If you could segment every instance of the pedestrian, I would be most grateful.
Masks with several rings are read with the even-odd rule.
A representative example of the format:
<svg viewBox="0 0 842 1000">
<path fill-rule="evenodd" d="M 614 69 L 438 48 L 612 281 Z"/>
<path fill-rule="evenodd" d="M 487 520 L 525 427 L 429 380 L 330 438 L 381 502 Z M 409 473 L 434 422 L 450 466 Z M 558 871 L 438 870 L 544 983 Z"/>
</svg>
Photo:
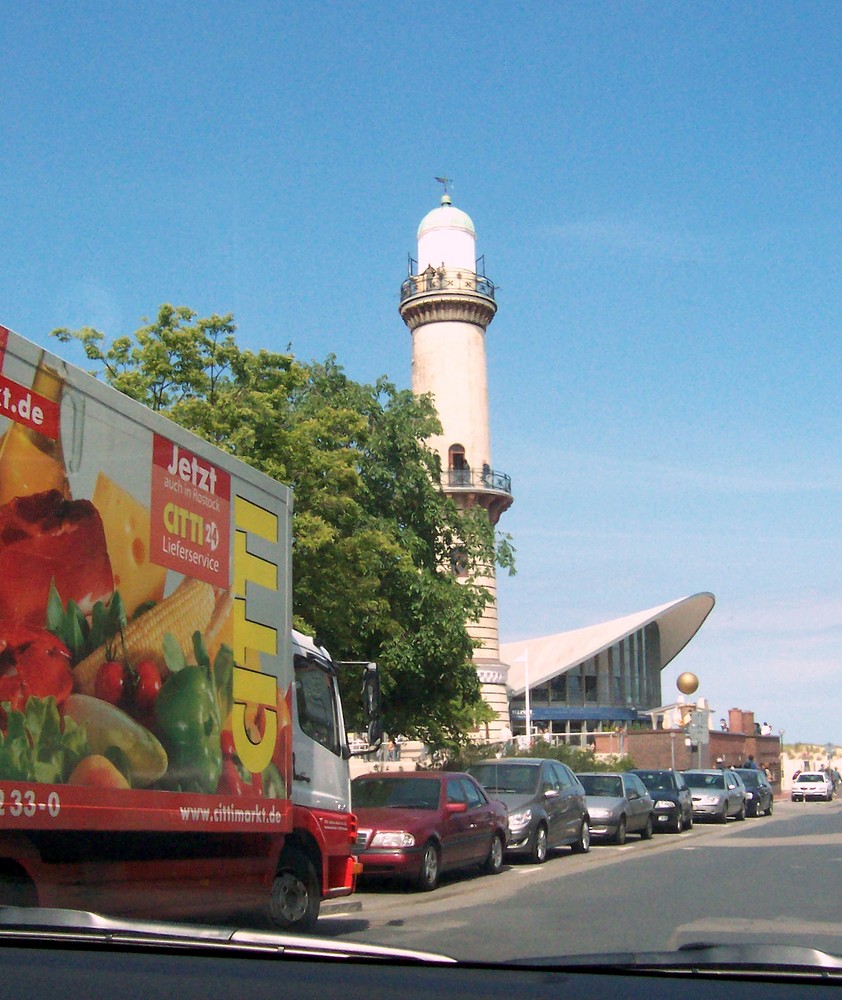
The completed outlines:
<svg viewBox="0 0 842 1000">
<path fill-rule="evenodd" d="M 759 769 L 757 764 L 754 759 L 754 756 L 750 754 L 747 761 L 744 765 L 746 769 L 751 769 L 755 770 Z"/>
<path fill-rule="evenodd" d="M 725 719 L 721 717 L 720 722 L 720 729 L 723 733 L 728 731 L 728 727 Z"/>
<path fill-rule="evenodd" d="M 401 754 L 403 738 L 399 735 L 396 735 L 393 742 L 394 752 L 394 760 L 398 762 L 401 758 Z"/>
<path fill-rule="evenodd" d="M 512 747 L 513 735 L 508 723 L 504 722 L 500 732 L 500 738 L 502 746 L 502 753 L 505 755 L 509 753 Z"/>
</svg>

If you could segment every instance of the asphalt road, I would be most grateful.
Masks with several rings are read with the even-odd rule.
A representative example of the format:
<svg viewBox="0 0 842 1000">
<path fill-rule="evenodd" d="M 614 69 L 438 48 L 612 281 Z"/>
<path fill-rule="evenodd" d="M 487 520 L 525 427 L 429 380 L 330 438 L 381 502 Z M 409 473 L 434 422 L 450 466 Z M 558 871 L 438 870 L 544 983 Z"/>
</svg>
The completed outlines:
<svg viewBox="0 0 842 1000">
<path fill-rule="evenodd" d="M 696 824 L 693 830 L 680 835 L 658 834 L 648 843 L 631 836 L 624 847 L 595 845 L 587 856 L 572 855 L 567 848 L 554 853 L 543 866 L 514 863 L 494 878 L 470 873 L 448 875 L 433 893 L 417 893 L 386 882 L 361 888 L 362 911 L 319 920 L 319 935 L 439 952 L 464 960 L 501 961 L 525 957 L 581 953 L 672 949 L 690 942 L 778 941 L 811 945 L 842 955 L 842 802 L 800 803 L 776 802 L 774 815 L 721 826 Z"/>
</svg>

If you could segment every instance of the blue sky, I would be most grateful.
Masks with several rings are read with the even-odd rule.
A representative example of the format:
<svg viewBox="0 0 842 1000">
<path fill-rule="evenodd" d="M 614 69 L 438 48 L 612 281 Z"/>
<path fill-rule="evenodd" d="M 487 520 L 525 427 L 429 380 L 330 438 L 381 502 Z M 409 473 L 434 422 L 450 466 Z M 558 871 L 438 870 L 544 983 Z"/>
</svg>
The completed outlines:
<svg viewBox="0 0 842 1000">
<path fill-rule="evenodd" d="M 353 378 L 410 384 L 410 338 L 397 313 L 397 296 L 419 220 L 438 203 L 437 173 L 454 177 L 453 202 L 473 217 L 500 308 L 487 336 L 494 466 L 512 476 L 516 501 L 501 523 L 518 548 L 518 576 L 500 580 L 501 637 L 505 641 L 589 625 L 706 589 L 718 604 L 696 639 L 663 675 L 666 698 L 680 669 L 695 670 L 714 709 L 747 708 L 793 739 L 842 742 L 838 690 L 842 674 L 842 419 L 839 406 L 842 231 L 842 12 L 834 3 L 604 3 L 368 4 L 0 2 L 4 59 L 0 114 L 3 154 L 0 172 L 0 322 L 43 344 L 54 327 L 94 325 L 110 336 L 132 331 L 164 301 L 209 312 L 234 312 L 243 346 L 291 349 L 305 361 L 334 353 Z"/>
</svg>

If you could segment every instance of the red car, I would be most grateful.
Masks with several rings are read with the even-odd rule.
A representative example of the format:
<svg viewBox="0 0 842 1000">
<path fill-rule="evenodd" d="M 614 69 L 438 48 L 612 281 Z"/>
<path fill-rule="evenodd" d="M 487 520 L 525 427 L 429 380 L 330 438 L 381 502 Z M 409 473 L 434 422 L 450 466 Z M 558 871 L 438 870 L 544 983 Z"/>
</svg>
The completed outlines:
<svg viewBox="0 0 842 1000">
<path fill-rule="evenodd" d="M 442 872 L 478 864 L 490 875 L 501 871 L 507 835 L 507 808 L 500 803 L 490 800 L 477 782 L 467 773 L 426 771 L 413 772 L 369 773 L 352 781 L 352 808 L 357 818 L 356 856 L 363 866 L 363 875 L 396 876 L 407 878 L 425 892 L 434 889 Z"/>
</svg>

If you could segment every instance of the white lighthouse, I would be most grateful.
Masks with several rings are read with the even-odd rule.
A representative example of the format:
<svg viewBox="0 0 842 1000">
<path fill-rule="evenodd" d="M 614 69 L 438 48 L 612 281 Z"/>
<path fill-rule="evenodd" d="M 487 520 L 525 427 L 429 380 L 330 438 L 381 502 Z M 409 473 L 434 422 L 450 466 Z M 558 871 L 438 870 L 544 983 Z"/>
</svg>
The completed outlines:
<svg viewBox="0 0 842 1000">
<path fill-rule="evenodd" d="M 485 341 L 486 331 L 497 310 L 494 284 L 487 278 L 476 257 L 476 233 L 469 215 L 454 207 L 446 190 L 439 207 L 426 214 L 418 229 L 417 260 L 410 259 L 409 273 L 401 288 L 400 314 L 412 334 L 412 381 L 415 394 L 432 394 L 443 430 L 428 442 L 441 458 L 444 491 L 462 510 L 481 505 L 494 526 L 513 500 L 509 477 L 494 469 L 491 455 Z M 506 682 L 508 666 L 500 662 L 495 571 L 493 564 L 478 582 L 493 595 L 480 620 L 467 624 L 470 635 L 480 643 L 473 656 L 485 699 L 498 715 L 489 728 L 489 737 L 495 739 L 509 719 Z"/>
</svg>

